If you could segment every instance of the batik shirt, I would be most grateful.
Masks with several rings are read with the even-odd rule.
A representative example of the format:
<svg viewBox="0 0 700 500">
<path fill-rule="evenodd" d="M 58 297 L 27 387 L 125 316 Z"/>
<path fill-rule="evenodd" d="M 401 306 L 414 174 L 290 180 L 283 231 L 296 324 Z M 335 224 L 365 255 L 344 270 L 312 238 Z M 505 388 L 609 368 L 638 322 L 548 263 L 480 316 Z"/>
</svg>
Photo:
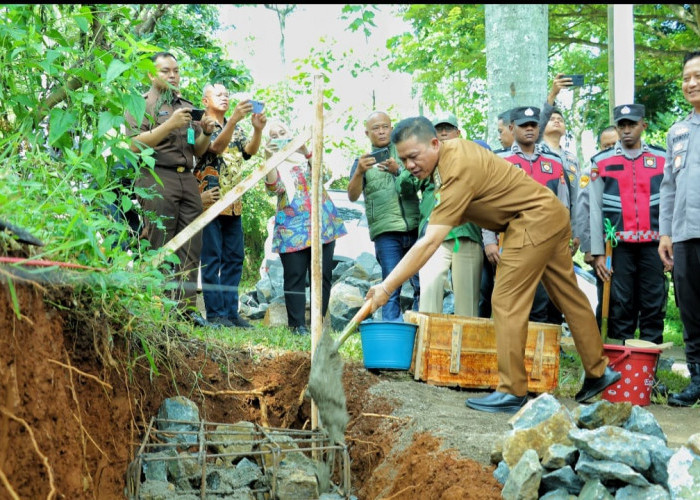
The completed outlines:
<svg viewBox="0 0 700 500">
<path fill-rule="evenodd" d="M 236 125 L 230 142 L 227 148 L 220 156 L 208 150 L 198 161 L 193 172 L 199 182 L 200 193 L 219 186 L 221 198 L 240 182 L 240 175 L 242 163 L 251 157 L 244 149 L 248 141 L 243 129 Z M 240 199 L 222 211 L 220 215 L 241 215 L 242 205 Z M 212 144 L 224 128 L 218 123 L 216 128 L 211 137 Z M 202 206 L 205 210 L 212 205 Z"/>
<path fill-rule="evenodd" d="M 272 252 L 287 253 L 302 250 L 311 246 L 311 188 L 310 177 L 310 170 L 307 164 L 303 166 L 295 165 L 291 168 L 291 173 L 294 180 L 296 192 L 292 200 L 289 200 L 284 185 L 279 174 L 275 182 L 270 184 L 265 183 L 267 190 L 277 195 L 278 200 L 272 239 Z M 337 213 L 337 209 L 324 188 L 322 195 L 322 201 L 321 240 L 323 244 L 331 242 L 347 233 L 344 223 Z"/>
</svg>

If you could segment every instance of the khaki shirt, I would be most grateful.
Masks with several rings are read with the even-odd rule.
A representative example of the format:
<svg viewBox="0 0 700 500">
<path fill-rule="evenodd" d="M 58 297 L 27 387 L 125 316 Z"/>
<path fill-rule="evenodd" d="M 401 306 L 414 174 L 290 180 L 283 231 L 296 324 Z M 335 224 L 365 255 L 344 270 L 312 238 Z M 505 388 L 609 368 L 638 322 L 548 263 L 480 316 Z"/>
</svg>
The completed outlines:
<svg viewBox="0 0 700 500">
<path fill-rule="evenodd" d="M 552 237 L 570 224 L 569 213 L 553 192 L 528 176 L 524 171 L 475 143 L 464 139 L 456 139 L 441 143 L 438 163 L 433 174 L 436 185 L 436 204 L 428 224 L 458 226 L 467 222 L 473 222 L 483 228 L 497 232 L 506 232 L 503 246 L 509 248 L 520 248 L 529 243 L 537 245 Z"/>
<path fill-rule="evenodd" d="M 155 152 L 156 167 L 171 168 L 182 166 L 192 170 L 194 163 L 194 145 L 187 142 L 187 132 L 189 127 L 185 126 L 170 132 L 166 138 L 153 148 Z M 125 117 L 131 129 L 132 137 L 151 130 L 168 120 L 175 110 L 182 108 L 193 108 L 192 103 L 178 95 L 174 99 L 172 103 L 164 102 L 159 108 L 155 110 L 160 93 L 152 89 L 142 95 L 146 101 L 146 114 L 139 127 L 137 126 L 133 117 L 127 113 Z M 195 132 L 195 138 L 203 131 L 198 122 L 191 122 Z"/>
</svg>

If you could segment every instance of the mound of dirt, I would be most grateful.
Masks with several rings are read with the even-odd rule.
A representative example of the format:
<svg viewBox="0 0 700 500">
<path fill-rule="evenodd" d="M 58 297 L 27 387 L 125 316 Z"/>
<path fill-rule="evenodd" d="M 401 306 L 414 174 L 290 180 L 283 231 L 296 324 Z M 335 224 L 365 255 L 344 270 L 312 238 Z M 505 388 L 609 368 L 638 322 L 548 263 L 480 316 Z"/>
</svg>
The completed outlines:
<svg viewBox="0 0 700 500">
<path fill-rule="evenodd" d="M 111 354 L 116 362 L 113 367 L 97 354 L 103 332 L 87 332 L 67 323 L 60 311 L 45 305 L 42 288 L 15 284 L 18 316 L 6 281 L 0 289 L 0 407 L 0 498 L 125 499 L 125 472 L 143 438 L 149 422 L 165 398 L 182 395 L 198 404 L 201 418 L 211 422 L 233 423 L 245 419 L 265 426 L 310 429 L 311 402 L 304 395 L 310 368 L 309 352 L 231 352 L 193 340 L 174 340 L 170 348 L 182 353 L 183 363 L 155 376 L 138 349 L 126 344 L 117 334 Z M 388 388 L 373 393 L 373 386 L 406 383 L 387 373 L 372 374 L 356 363 L 346 363 L 342 378 L 350 417 L 346 438 L 351 460 L 351 481 L 354 495 L 361 499 L 390 498 L 500 498 L 500 487 L 491 474 L 494 467 L 460 455 L 456 450 L 445 449 L 442 438 L 431 435 L 428 423 L 435 416 L 429 407 L 422 418 L 400 414 L 401 405 Z M 489 450 L 480 450 L 480 456 L 487 456 Z"/>
</svg>

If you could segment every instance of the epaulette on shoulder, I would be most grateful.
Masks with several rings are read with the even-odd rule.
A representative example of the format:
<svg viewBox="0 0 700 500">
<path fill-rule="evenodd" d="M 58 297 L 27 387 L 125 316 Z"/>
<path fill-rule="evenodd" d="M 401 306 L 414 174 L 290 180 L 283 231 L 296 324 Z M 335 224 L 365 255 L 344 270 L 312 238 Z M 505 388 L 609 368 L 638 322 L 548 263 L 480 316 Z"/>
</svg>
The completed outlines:
<svg viewBox="0 0 700 500">
<path fill-rule="evenodd" d="M 666 151 L 666 148 L 655 144 L 648 144 L 649 150 L 655 153 L 656 154 L 665 155 Z"/>
<path fill-rule="evenodd" d="M 595 154 L 595 155 L 591 157 L 591 162 L 596 162 L 601 160 L 610 156 L 614 156 L 616 154 L 616 150 L 614 146 L 600 151 Z"/>
</svg>

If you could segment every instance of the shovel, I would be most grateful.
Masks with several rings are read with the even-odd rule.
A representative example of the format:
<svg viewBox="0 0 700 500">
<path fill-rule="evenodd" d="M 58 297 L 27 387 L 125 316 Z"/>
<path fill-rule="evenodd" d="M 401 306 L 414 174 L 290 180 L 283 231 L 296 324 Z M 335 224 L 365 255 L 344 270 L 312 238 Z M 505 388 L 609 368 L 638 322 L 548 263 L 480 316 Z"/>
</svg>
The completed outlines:
<svg viewBox="0 0 700 500">
<path fill-rule="evenodd" d="M 324 330 L 313 355 L 307 392 L 315 401 L 322 424 L 327 430 L 332 444 L 340 443 L 344 441 L 345 430 L 349 419 L 346 408 L 346 400 L 342 384 L 342 378 L 343 362 L 338 352 L 339 347 L 354 333 L 360 323 L 371 313 L 372 301 L 368 299 L 343 330 L 336 341 Z"/>
</svg>

